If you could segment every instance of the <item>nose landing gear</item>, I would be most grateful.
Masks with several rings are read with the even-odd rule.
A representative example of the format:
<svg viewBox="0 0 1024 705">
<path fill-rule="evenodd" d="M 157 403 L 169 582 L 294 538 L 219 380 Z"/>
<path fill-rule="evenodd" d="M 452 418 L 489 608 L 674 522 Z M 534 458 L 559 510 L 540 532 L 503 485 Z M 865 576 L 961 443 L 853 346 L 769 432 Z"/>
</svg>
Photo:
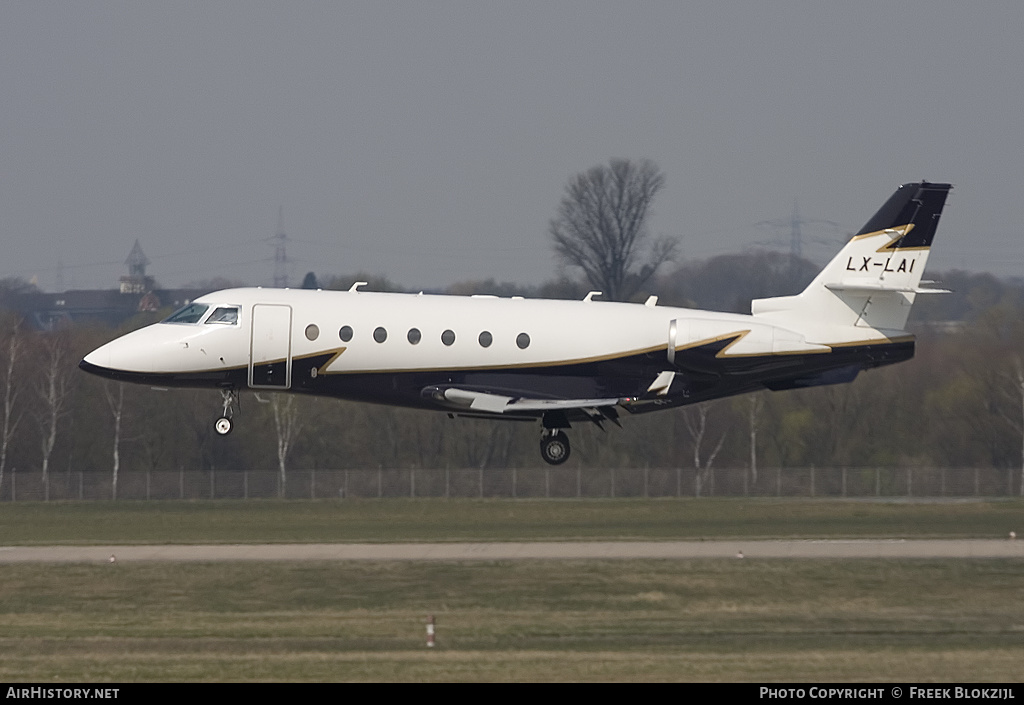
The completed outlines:
<svg viewBox="0 0 1024 705">
<path fill-rule="evenodd" d="M 216 420 L 214 427 L 217 434 L 221 436 L 227 436 L 233 429 L 233 406 L 238 398 L 238 391 L 233 387 L 229 388 L 221 389 L 223 404 L 222 416 Z"/>
</svg>

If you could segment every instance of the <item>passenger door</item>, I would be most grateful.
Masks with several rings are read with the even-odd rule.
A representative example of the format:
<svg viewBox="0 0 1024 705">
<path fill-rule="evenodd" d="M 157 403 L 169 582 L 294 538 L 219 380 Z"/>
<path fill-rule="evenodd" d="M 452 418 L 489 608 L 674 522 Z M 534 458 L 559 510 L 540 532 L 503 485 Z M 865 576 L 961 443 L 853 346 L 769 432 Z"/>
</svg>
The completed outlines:
<svg viewBox="0 0 1024 705">
<path fill-rule="evenodd" d="M 248 380 L 250 388 L 289 389 L 291 380 L 291 324 L 292 312 L 290 306 L 273 304 L 255 304 L 251 318 L 251 342 Z"/>
</svg>

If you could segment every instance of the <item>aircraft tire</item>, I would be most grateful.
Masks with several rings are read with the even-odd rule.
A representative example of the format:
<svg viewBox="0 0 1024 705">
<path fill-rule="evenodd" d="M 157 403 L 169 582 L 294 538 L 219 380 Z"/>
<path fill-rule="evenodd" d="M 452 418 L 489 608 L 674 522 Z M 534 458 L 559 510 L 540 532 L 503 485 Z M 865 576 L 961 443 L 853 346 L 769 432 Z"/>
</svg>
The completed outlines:
<svg viewBox="0 0 1024 705">
<path fill-rule="evenodd" d="M 220 417 L 215 423 L 215 430 L 218 435 L 223 436 L 230 434 L 233 429 L 233 424 L 232 420 L 226 417 Z"/>
<path fill-rule="evenodd" d="M 568 437 L 562 431 L 556 433 L 542 438 L 540 444 L 541 455 L 544 461 L 551 465 L 559 465 L 568 460 L 571 450 Z"/>
</svg>

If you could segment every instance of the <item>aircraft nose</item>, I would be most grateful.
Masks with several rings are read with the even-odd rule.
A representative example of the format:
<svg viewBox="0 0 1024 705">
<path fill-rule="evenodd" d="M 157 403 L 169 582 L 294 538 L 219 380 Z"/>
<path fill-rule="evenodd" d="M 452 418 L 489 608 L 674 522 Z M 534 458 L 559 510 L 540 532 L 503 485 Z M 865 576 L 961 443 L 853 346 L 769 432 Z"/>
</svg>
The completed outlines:
<svg viewBox="0 0 1024 705">
<path fill-rule="evenodd" d="M 78 366 L 83 371 L 105 377 L 112 377 L 111 370 L 104 366 L 98 365 L 88 359 L 92 356 L 88 355 L 80 361 Z"/>
<path fill-rule="evenodd" d="M 79 364 L 80 368 L 88 372 L 115 379 L 127 380 L 134 375 L 155 373 L 162 350 L 169 345 L 168 336 L 166 332 L 151 326 L 133 332 L 109 342 L 86 355 Z"/>
<path fill-rule="evenodd" d="M 104 345 L 89 353 L 79 362 L 79 367 L 90 372 L 90 368 L 108 368 L 110 365 L 110 358 L 109 351 L 104 349 L 108 346 Z"/>
<path fill-rule="evenodd" d="M 131 346 L 126 343 L 122 337 L 100 347 L 86 355 L 79 366 L 89 366 L 108 369 L 126 371 L 138 371 L 140 360 L 134 359 L 130 350 Z"/>
<path fill-rule="evenodd" d="M 100 347 L 86 355 L 79 363 L 79 368 L 87 372 L 111 379 L 123 379 L 127 374 L 135 371 L 123 354 L 117 354 L 120 341 L 115 340 Z"/>
</svg>

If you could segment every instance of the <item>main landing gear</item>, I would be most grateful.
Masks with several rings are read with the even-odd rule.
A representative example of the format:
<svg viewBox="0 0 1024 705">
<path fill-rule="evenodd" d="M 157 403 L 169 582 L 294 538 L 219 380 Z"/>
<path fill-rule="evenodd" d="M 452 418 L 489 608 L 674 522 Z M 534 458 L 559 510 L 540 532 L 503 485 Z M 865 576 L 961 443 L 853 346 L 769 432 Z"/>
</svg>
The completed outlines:
<svg viewBox="0 0 1024 705">
<path fill-rule="evenodd" d="M 552 465 L 559 465 L 568 460 L 571 450 L 569 440 L 564 430 L 571 427 L 567 415 L 561 411 L 552 411 L 544 414 L 542 418 L 543 429 L 540 441 L 540 449 L 543 460 Z"/>
<path fill-rule="evenodd" d="M 542 457 L 548 464 L 555 465 L 559 465 L 565 462 L 569 458 L 571 449 L 568 437 L 561 429 L 544 429 L 540 442 L 540 449 Z"/>
<path fill-rule="evenodd" d="M 233 387 L 220 389 L 223 401 L 223 407 L 222 416 L 216 420 L 214 427 L 217 434 L 223 436 L 230 434 L 233 429 L 233 407 L 238 398 L 238 391 Z"/>
</svg>

